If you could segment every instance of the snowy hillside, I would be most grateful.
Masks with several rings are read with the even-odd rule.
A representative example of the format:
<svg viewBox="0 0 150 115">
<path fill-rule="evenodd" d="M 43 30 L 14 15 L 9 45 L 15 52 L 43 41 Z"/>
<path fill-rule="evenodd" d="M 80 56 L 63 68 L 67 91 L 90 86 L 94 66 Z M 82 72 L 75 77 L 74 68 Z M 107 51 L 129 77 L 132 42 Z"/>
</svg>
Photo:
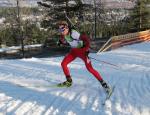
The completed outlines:
<svg viewBox="0 0 150 115">
<path fill-rule="evenodd" d="M 92 75 L 87 72 L 83 63 L 80 59 L 76 59 L 70 66 L 74 84 L 69 88 L 64 88 L 46 87 L 56 83 L 63 82 L 65 78 L 60 66 L 63 57 L 39 58 L 24 59 L 8 60 L 0 60 L 0 115 L 150 115 L 150 50 L 150 42 L 147 42 L 124 47 L 116 50 L 99 54 L 90 54 L 91 57 L 117 65 L 118 67 L 113 66 L 105 63 L 92 60 L 93 66 L 100 72 L 103 77 L 108 83 L 112 85 L 116 85 L 115 91 L 111 98 L 111 100 L 107 101 L 105 106 L 102 106 L 102 100 L 104 99 L 105 95 L 103 90 L 99 83 Z M 25 87 L 20 87 L 18 84 L 19 84 Z"/>
</svg>

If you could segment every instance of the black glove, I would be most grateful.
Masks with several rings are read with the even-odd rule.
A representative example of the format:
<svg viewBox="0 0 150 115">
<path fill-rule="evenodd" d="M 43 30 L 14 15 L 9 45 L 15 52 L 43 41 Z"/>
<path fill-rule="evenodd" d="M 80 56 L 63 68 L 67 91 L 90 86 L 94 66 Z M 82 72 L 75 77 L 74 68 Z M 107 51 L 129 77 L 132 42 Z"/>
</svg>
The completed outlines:
<svg viewBox="0 0 150 115">
<path fill-rule="evenodd" d="M 87 55 L 87 58 L 90 52 L 88 49 L 85 53 L 86 57 Z"/>
<path fill-rule="evenodd" d="M 58 46 L 62 46 L 60 45 L 63 44 L 60 39 L 59 41 L 58 39 L 57 44 Z"/>
</svg>

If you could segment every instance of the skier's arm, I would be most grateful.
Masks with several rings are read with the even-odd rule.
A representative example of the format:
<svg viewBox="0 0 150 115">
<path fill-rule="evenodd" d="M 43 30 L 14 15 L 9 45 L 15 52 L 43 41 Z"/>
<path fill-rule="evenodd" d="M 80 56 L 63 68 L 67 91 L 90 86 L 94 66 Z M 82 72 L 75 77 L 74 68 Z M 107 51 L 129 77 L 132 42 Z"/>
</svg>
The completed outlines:
<svg viewBox="0 0 150 115">
<path fill-rule="evenodd" d="M 58 46 L 63 45 L 67 45 L 67 43 L 64 37 L 64 36 L 61 35 L 57 43 Z"/>
<path fill-rule="evenodd" d="M 90 42 L 88 36 L 86 34 L 82 34 L 80 37 L 81 41 L 82 39 L 84 43 L 84 49 L 87 51 L 89 51 L 90 46 Z"/>
</svg>

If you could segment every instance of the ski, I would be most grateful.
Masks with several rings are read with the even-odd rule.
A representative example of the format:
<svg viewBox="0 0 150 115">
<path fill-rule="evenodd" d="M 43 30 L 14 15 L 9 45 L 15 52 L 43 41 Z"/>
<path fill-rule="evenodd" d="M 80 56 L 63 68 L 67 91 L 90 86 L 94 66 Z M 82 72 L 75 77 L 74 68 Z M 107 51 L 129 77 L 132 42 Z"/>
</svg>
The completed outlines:
<svg viewBox="0 0 150 115">
<path fill-rule="evenodd" d="M 115 89 L 115 86 L 113 86 L 111 91 L 108 95 L 107 93 L 106 96 L 102 104 L 104 107 L 106 102 L 106 101 L 110 99 Z"/>
<path fill-rule="evenodd" d="M 27 85 L 15 84 L 16 86 L 21 87 L 35 88 L 69 88 L 69 87 L 65 85 L 63 86 L 59 86 L 59 84 L 47 85 L 41 85 L 43 84 L 39 85 Z"/>
</svg>

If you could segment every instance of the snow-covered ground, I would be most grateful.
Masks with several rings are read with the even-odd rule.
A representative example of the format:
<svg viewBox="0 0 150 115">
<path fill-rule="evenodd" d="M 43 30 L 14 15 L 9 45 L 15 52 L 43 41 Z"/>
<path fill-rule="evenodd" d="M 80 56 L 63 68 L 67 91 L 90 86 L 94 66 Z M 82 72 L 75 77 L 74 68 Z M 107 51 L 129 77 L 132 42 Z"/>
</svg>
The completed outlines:
<svg viewBox="0 0 150 115">
<path fill-rule="evenodd" d="M 20 51 L 22 46 L 11 46 L 13 47 L 0 48 L 0 53 L 9 52 L 13 52 L 11 53 L 16 52 Z M 34 45 L 26 45 L 25 44 L 24 49 L 37 48 L 43 47 L 42 46 L 42 44 L 38 44 Z"/>
<path fill-rule="evenodd" d="M 150 42 L 143 43 L 127 46 L 121 48 L 113 51 L 97 54 L 91 53 L 90 56 L 95 58 L 99 60 L 105 61 L 117 65 L 118 67 L 113 66 L 105 63 L 92 60 L 93 65 L 101 74 L 106 81 L 110 84 L 116 86 L 115 91 L 111 98 L 111 100 L 107 101 L 105 106 L 102 106 L 102 101 L 105 96 L 104 92 L 98 81 L 85 69 L 83 62 L 79 59 L 77 59 L 69 65 L 72 75 L 74 83 L 72 87 L 68 88 L 63 88 L 47 87 L 47 85 L 57 84 L 55 83 L 63 82 L 65 78 L 62 70 L 60 64 L 63 58 L 64 57 L 38 58 L 25 59 L 7 60 L 1 59 L 0 62 L 0 115 L 150 115 L 150 50 Z M 21 88 L 18 84 L 25 86 Z"/>
</svg>

